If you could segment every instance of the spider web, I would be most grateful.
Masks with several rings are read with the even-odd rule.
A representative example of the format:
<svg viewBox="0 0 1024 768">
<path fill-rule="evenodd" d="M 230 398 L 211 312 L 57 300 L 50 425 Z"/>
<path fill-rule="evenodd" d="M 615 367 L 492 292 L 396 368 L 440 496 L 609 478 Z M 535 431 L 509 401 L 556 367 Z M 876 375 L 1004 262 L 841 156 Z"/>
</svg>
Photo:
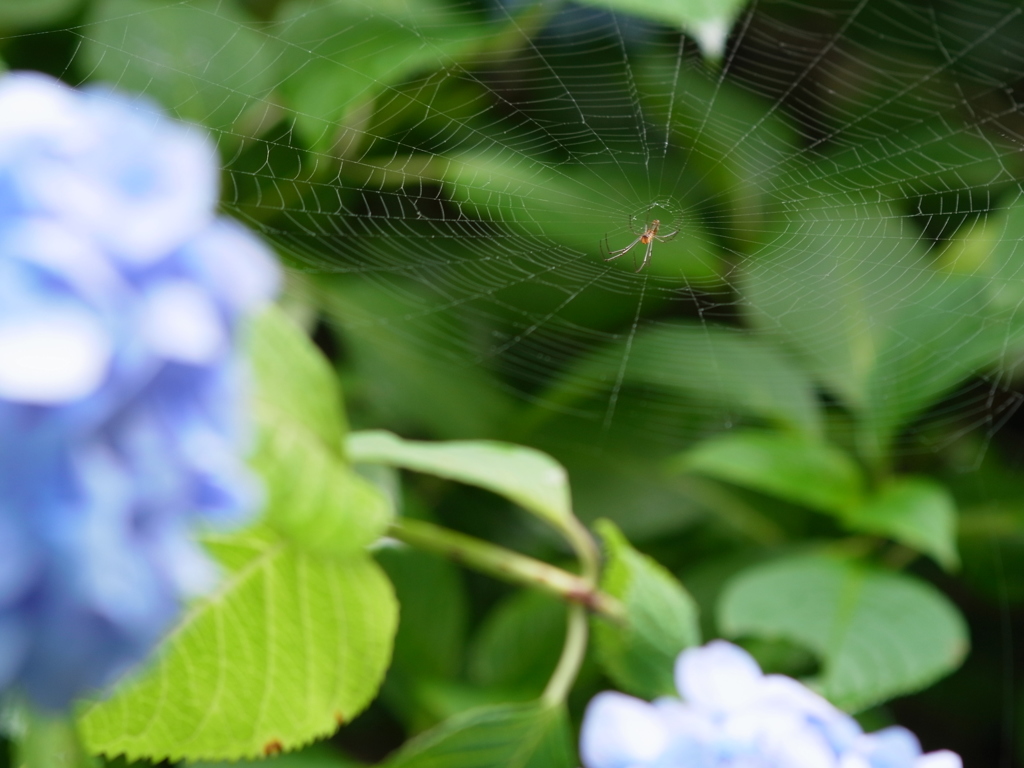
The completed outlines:
<svg viewBox="0 0 1024 768">
<path fill-rule="evenodd" d="M 610 10 L 644 1 L 417 0 L 97 0 L 60 32 L 68 66 L 54 72 L 70 82 L 108 81 L 211 129 L 225 160 L 223 207 L 271 240 L 292 268 L 288 302 L 295 315 L 312 323 L 320 306 L 337 328 L 346 396 L 356 424 L 434 438 L 497 437 L 545 447 L 570 467 L 579 514 L 614 517 L 633 539 L 679 528 L 706 508 L 742 518 L 747 512 L 694 482 L 683 491 L 653 476 L 659 459 L 733 425 L 771 426 L 852 446 L 867 464 L 891 457 L 907 466 L 939 451 L 952 466 L 974 470 L 1019 404 L 1017 369 L 1024 346 L 1024 203 L 1022 196 L 1024 13 L 1015 3 L 988 0 L 754 0 L 741 10 L 717 61 L 713 36 L 667 22 L 652 2 L 645 16 Z M 1024 595 L 1024 576 L 1003 576 L 1001 555 L 985 552 L 975 558 L 993 561 L 1002 607 Z M 644 269 L 642 244 L 610 262 L 657 218 L 661 234 Z M 1000 483 L 977 471 L 966 484 L 981 507 Z M 0 39 L 29 61 L 43 38 L 27 33 Z M 996 546 L 983 514 L 975 519 L 975 547 Z M 757 536 L 757 520 L 741 520 Z"/>
<path fill-rule="evenodd" d="M 224 206 L 273 240 L 298 273 L 311 274 L 368 374 L 393 379 L 403 361 L 421 371 L 433 419 L 398 413 L 385 380 L 354 396 L 416 429 L 450 437 L 492 434 L 510 423 L 556 431 L 571 420 L 575 436 L 602 446 L 623 436 L 678 447 L 734 423 L 753 421 L 820 433 L 822 397 L 833 429 L 901 452 L 942 447 L 969 433 L 991 434 L 1019 405 L 1012 378 L 1024 340 L 1018 218 L 1007 213 L 1019 196 L 1021 129 L 1015 90 L 1024 65 L 1020 8 L 996 2 L 754 2 L 738 17 L 721 61 L 706 61 L 692 38 L 664 24 L 586 4 L 421 0 L 233 4 L 209 1 L 106 0 L 70 31 L 77 47 L 68 79 L 104 79 L 157 99 L 175 112 L 213 128 L 227 162 Z M 643 244 L 609 263 L 605 252 L 626 248 L 654 218 L 673 239 L 657 240 L 642 272 Z M 849 412 L 871 429 L 849 427 Z"/>
</svg>

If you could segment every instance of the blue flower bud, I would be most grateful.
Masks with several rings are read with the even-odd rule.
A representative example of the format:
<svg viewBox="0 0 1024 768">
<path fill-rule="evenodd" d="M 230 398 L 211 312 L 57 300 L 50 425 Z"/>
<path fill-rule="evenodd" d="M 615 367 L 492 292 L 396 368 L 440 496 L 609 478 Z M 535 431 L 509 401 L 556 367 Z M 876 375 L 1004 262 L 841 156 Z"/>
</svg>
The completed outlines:
<svg viewBox="0 0 1024 768">
<path fill-rule="evenodd" d="M 65 710 L 75 698 L 104 687 L 151 651 L 179 614 L 182 600 L 210 586 L 214 568 L 189 536 L 195 524 L 243 522 L 259 504 L 259 488 L 246 470 L 245 380 L 237 346 L 240 319 L 274 294 L 279 276 L 271 253 L 243 227 L 216 215 L 218 167 L 214 147 L 200 128 L 170 121 L 148 101 L 97 90 L 76 91 L 40 74 L 16 73 L 0 78 L 0 689 L 20 689 L 37 707 Z"/>
<path fill-rule="evenodd" d="M 963 768 L 959 756 L 946 750 L 923 755 L 918 740 L 907 730 L 896 726 L 866 735 L 855 720 L 795 680 L 781 675 L 764 675 L 754 659 L 742 649 L 723 641 L 714 641 L 703 647 L 685 650 L 676 661 L 676 683 L 683 700 L 666 698 L 650 703 L 615 692 L 602 692 L 591 701 L 585 714 L 581 736 L 581 754 L 586 768 L 823 768 Z"/>
</svg>

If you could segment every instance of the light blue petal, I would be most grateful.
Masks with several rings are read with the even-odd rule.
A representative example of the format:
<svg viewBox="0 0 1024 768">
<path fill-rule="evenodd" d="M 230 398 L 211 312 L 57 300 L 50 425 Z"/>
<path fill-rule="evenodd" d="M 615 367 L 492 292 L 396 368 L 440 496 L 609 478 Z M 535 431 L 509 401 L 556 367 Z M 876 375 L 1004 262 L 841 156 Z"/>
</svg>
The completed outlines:
<svg viewBox="0 0 1024 768">
<path fill-rule="evenodd" d="M 655 706 L 635 698 L 614 692 L 603 692 L 593 698 L 586 709 L 581 731 L 581 755 L 585 768 L 642 768 L 655 766 L 667 748 L 671 735 L 663 718 Z"/>
</svg>

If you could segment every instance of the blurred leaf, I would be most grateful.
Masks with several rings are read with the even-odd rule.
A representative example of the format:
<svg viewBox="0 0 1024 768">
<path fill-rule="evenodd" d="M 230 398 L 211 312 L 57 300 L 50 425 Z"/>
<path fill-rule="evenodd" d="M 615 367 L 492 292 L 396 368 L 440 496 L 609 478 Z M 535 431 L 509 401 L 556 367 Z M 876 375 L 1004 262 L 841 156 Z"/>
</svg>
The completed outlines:
<svg viewBox="0 0 1024 768">
<path fill-rule="evenodd" d="M 671 461 L 671 468 L 707 475 L 820 511 L 833 514 L 842 513 L 860 502 L 863 491 L 863 480 L 859 468 L 845 452 L 828 443 L 783 433 L 736 431 L 721 434 L 706 440 Z"/>
<path fill-rule="evenodd" d="M 395 642 L 394 663 L 408 672 L 424 676 L 453 677 L 459 675 L 466 654 L 464 649 L 468 607 L 464 587 L 457 567 L 448 560 L 404 546 L 380 548 L 376 553 L 378 560 L 391 579 L 402 607 L 398 633 Z"/>
<path fill-rule="evenodd" d="M 968 75 L 975 82 L 993 84 L 1003 82 L 1010 72 L 1017 71 L 1021 63 L 1020 42 L 1024 37 L 1024 18 L 1018 12 L 1019 6 L 1009 6 L 978 4 L 962 4 L 955 2 L 943 2 L 935 6 L 930 22 L 936 39 L 956 76 Z M 965 30 L 973 30 L 968 35 Z"/>
<path fill-rule="evenodd" d="M 888 483 L 876 494 L 868 498 L 863 505 L 849 510 L 844 519 L 847 526 L 853 530 L 883 535 L 931 556 L 947 570 L 955 569 L 959 561 L 956 548 L 956 535 L 957 515 L 955 501 L 950 493 L 944 486 L 926 477 L 898 477 Z"/>
<path fill-rule="evenodd" d="M 507 768 L 571 768 L 576 765 L 565 711 L 561 706 L 551 707 L 537 703 L 492 706 L 469 711 L 456 716 L 407 743 L 402 749 L 383 764 L 384 768 Z"/>
<path fill-rule="evenodd" d="M 545 396 L 545 400 L 560 406 L 617 386 L 644 386 L 689 400 L 779 423 L 810 435 L 821 434 L 819 407 L 810 381 L 764 340 L 737 332 L 694 323 L 670 322 L 641 330 L 591 353 L 570 366 Z"/>
<path fill-rule="evenodd" d="M 389 708 L 400 717 L 410 731 L 416 732 L 433 725 L 449 713 L 436 711 L 430 695 L 439 681 L 453 680 L 461 675 L 465 660 L 468 607 L 466 593 L 457 567 L 448 560 L 402 545 L 378 548 L 374 553 L 393 583 L 401 610 L 392 663 L 381 694 Z"/>
<path fill-rule="evenodd" d="M 844 142 L 835 142 L 832 155 L 845 156 L 843 182 L 857 178 L 874 189 L 892 184 L 914 185 L 919 179 L 935 185 L 926 172 L 936 166 L 925 163 L 915 165 L 919 152 L 927 153 L 941 143 L 958 148 L 983 142 L 982 134 L 965 131 L 956 119 L 964 94 L 958 87 L 955 72 L 948 68 L 938 70 L 930 52 L 914 45 L 913 10 L 891 6 L 892 22 L 886 26 L 885 35 L 856 35 L 860 45 L 856 60 L 839 67 L 822 67 L 818 72 L 829 96 L 822 100 L 821 109 L 830 137 L 842 133 Z M 952 174 L 963 167 L 969 156 L 961 153 L 956 164 L 946 166 Z M 934 117 L 945 117 L 944 125 Z M 853 162 L 854 155 L 859 155 L 860 162 Z"/>
<path fill-rule="evenodd" d="M 719 225 L 716 233 L 727 237 L 730 252 L 747 253 L 757 241 L 748 236 L 762 227 L 768 204 L 777 204 L 779 176 L 787 170 L 789 158 L 799 154 L 798 135 L 776 103 L 758 96 L 731 79 L 723 79 L 715 68 L 678 66 L 675 57 L 647 55 L 638 58 L 633 68 L 637 93 L 652 124 L 671 126 L 673 146 L 685 148 L 685 163 L 703 183 L 697 190 L 713 204 L 721 202 L 722 210 L 714 209 L 708 219 Z"/>
<path fill-rule="evenodd" d="M 390 504 L 380 492 L 348 467 L 343 456 L 344 423 L 340 406 L 341 396 L 330 366 L 306 335 L 275 307 L 264 312 L 254 323 L 249 344 L 257 381 L 254 412 L 260 429 L 258 449 L 251 462 L 263 478 L 268 497 L 264 514 L 268 524 L 306 549 L 343 555 L 361 549 L 383 534 L 390 519 Z"/>
<path fill-rule="evenodd" d="M 601 520 L 597 525 L 605 545 L 608 559 L 601 581 L 601 588 L 624 604 L 627 616 L 626 625 L 620 626 L 595 618 L 593 622 L 598 657 L 604 669 L 616 684 L 628 692 L 646 698 L 674 694 L 673 668 L 676 657 L 682 649 L 699 644 L 700 638 L 696 603 L 674 576 L 652 559 L 636 551 L 611 522 Z"/>
<path fill-rule="evenodd" d="M 558 243 L 575 252 L 561 255 L 564 260 L 585 256 L 597 264 L 608 255 L 601 251 L 605 235 L 609 237 L 608 247 L 612 250 L 624 247 L 637 238 L 636 231 L 655 217 L 662 221 L 662 234 L 679 233 L 669 241 L 655 243 L 652 257 L 644 272 L 719 283 L 720 257 L 700 219 L 673 201 L 679 183 L 660 189 L 654 185 L 644 164 L 631 165 L 628 158 L 608 165 L 554 167 L 514 149 L 439 157 L 427 165 L 429 175 L 437 177 L 466 213 L 528 236 L 519 247 L 529 252 L 550 251 Z M 636 212 L 636 222 L 617 208 L 618 216 L 610 219 L 607 190 L 622 182 L 625 173 L 630 187 L 645 188 L 654 203 Z M 615 267 L 634 273 L 644 257 L 641 249 L 633 265 L 632 252 L 614 262 Z M 401 168 L 409 159 L 400 157 L 393 163 Z"/>
<path fill-rule="evenodd" d="M 189 762 L 186 768 L 359 768 L 365 764 L 345 757 L 328 747 L 319 744 L 296 752 L 292 752 L 273 757 L 261 758 L 251 761 L 247 760 L 222 762 L 211 762 L 203 761 L 195 763 Z"/>
<path fill-rule="evenodd" d="M 479 686 L 456 677 L 448 678 L 422 678 L 415 681 L 409 692 L 415 698 L 414 702 L 406 702 L 400 705 L 395 704 L 395 697 L 401 693 L 396 689 L 388 690 L 390 679 L 386 680 L 382 693 L 388 696 L 387 702 L 389 707 L 396 707 L 395 711 L 401 714 L 414 705 L 416 709 L 409 721 L 409 734 L 419 734 L 455 716 L 474 709 L 524 700 L 532 698 L 504 688 Z"/>
<path fill-rule="evenodd" d="M 840 707 L 854 711 L 925 687 L 958 668 L 968 650 L 967 626 L 957 609 L 934 587 L 907 575 L 879 570 L 854 561 L 811 555 L 786 558 L 744 570 L 728 584 L 718 606 L 719 625 L 726 635 L 736 637 L 747 635 L 795 641 L 814 651 L 822 661 L 822 673 L 814 682 L 822 693 Z"/>
<path fill-rule="evenodd" d="M 748 0 L 581 0 L 586 4 L 645 17 L 676 26 L 695 36 L 706 58 L 719 60 L 724 52 L 725 39 L 733 22 L 746 4 Z"/>
<path fill-rule="evenodd" d="M 21 706 L 16 713 L 12 710 L 9 714 L 19 721 L 19 732 L 15 734 L 9 731 L 5 733 L 10 747 L 10 764 L 19 768 L 101 768 L 101 761 L 87 752 L 80 740 L 74 721 L 57 713 L 43 713 Z"/>
<path fill-rule="evenodd" d="M 844 101 L 836 100 L 845 122 L 858 112 L 887 127 L 884 132 L 869 130 L 849 141 L 837 142 L 822 156 L 810 154 L 797 155 L 778 179 L 779 189 L 787 202 L 802 205 L 809 201 L 823 209 L 848 206 L 853 201 L 864 207 L 899 205 L 916 195 L 949 194 L 969 210 L 973 209 L 967 202 L 979 187 L 993 190 L 1005 185 L 1013 188 L 1017 170 L 1012 166 L 1012 144 L 998 145 L 997 138 L 964 121 L 958 109 L 965 95 L 942 74 L 937 73 L 930 58 L 907 64 L 905 53 L 888 49 L 880 54 L 892 69 L 892 76 L 871 78 L 865 81 L 837 83 L 839 89 L 853 88 L 856 95 Z M 930 100 L 929 110 L 922 114 L 919 98 Z M 917 78 L 913 72 L 928 72 L 925 78 Z M 840 79 L 850 71 L 838 69 Z"/>
<path fill-rule="evenodd" d="M 291 749 L 327 735 L 361 711 L 375 694 L 388 663 L 398 608 L 386 577 L 370 558 L 326 559 L 298 552 L 277 541 L 238 537 L 210 545 L 229 572 L 213 595 L 195 603 L 159 650 L 152 665 L 137 677 L 124 681 L 110 699 L 83 707 L 80 723 L 85 742 L 93 752 L 159 759 L 233 759 L 259 756 L 280 749 Z"/>
<path fill-rule="evenodd" d="M 481 487 L 508 498 L 561 530 L 574 521 L 567 475 L 561 465 L 548 455 L 534 449 L 496 441 L 451 441 L 440 443 L 405 440 L 389 432 L 374 430 L 354 433 L 349 436 L 347 446 L 350 455 L 355 462 L 388 464 Z"/>
<path fill-rule="evenodd" d="M 1011 316 L 998 316 L 988 310 L 983 279 L 958 275 L 938 275 L 929 270 L 926 280 L 917 280 L 913 299 L 896 307 L 883 334 L 875 369 L 869 384 L 867 406 L 863 416 L 861 445 L 886 446 L 899 429 L 976 373 L 993 367 L 1017 353 L 1024 342 L 1024 317 L 1015 311 Z"/>
<path fill-rule="evenodd" d="M 490 372 L 475 359 L 471 334 L 479 332 L 446 314 L 450 299 L 441 302 L 422 287 L 404 281 L 379 287 L 364 279 L 352 280 L 320 278 L 317 283 L 323 290 L 319 299 L 335 325 L 356 375 L 346 395 L 369 413 L 369 423 L 392 426 L 409 432 L 424 432 L 440 438 L 471 438 L 494 435 L 509 409 L 509 403 Z M 398 249 L 388 255 L 401 258 Z"/>
<path fill-rule="evenodd" d="M 987 500 L 978 506 L 964 509 L 959 524 L 959 551 L 963 559 L 962 572 L 963 579 L 973 590 L 982 594 L 995 606 L 1017 605 L 1024 601 L 1024 509 L 1021 505 L 1024 494 L 1011 501 L 994 499 Z"/>
<path fill-rule="evenodd" d="M 472 680 L 483 686 L 496 686 L 532 697 L 540 696 L 559 660 L 566 632 L 566 607 L 564 603 L 546 594 L 536 591 L 518 591 L 501 602 L 487 615 L 474 640 L 469 658 L 469 673 Z"/>
<path fill-rule="evenodd" d="M 329 152 L 339 136 L 339 131 L 357 110 L 370 104 L 380 95 L 393 92 L 395 85 L 416 73 L 449 66 L 482 48 L 503 26 L 489 22 L 470 9 L 450 10 L 439 4 L 432 7 L 425 5 L 419 17 L 408 18 L 382 3 L 361 8 L 346 3 L 300 0 L 283 4 L 277 14 L 281 37 L 287 44 L 283 69 L 291 74 L 283 86 L 294 110 L 296 129 L 314 152 Z"/>
<path fill-rule="evenodd" d="M 0 5 L 0 27 L 8 34 L 26 28 L 40 27 L 68 18 L 71 14 L 80 4 L 80 0 L 4 0 Z M 0 72 L 5 68 L 0 63 Z"/>
<path fill-rule="evenodd" d="M 875 205 L 827 207 L 824 202 L 793 203 L 790 219 L 778 222 L 778 230 L 746 272 L 743 283 L 752 321 L 766 333 L 781 338 L 832 393 L 858 414 L 858 446 L 871 460 L 885 455 L 899 429 L 974 373 L 998 362 L 1024 338 L 1023 321 L 997 317 L 987 310 L 983 281 L 967 276 L 937 273 L 924 259 L 919 234 L 911 222 Z"/>
<path fill-rule="evenodd" d="M 893 325 L 892 316 L 897 308 L 910 303 L 929 277 L 915 238 L 902 231 L 904 224 L 880 207 L 827 207 L 807 202 L 794 206 L 788 217 L 776 221 L 777 231 L 767 236 L 767 243 L 748 265 L 741 287 L 752 323 L 768 334 L 782 339 L 831 392 L 853 408 L 862 409 L 867 401 L 868 384 L 876 365 L 882 335 Z"/>
<path fill-rule="evenodd" d="M 116 83 L 120 89 L 142 93 L 156 100 L 179 117 L 201 123 L 217 131 L 218 141 L 236 143 L 241 138 L 231 130 L 251 110 L 267 110 L 267 97 L 280 80 L 277 65 L 278 51 L 273 39 L 248 27 L 251 21 L 241 13 L 236 4 L 209 0 L 185 0 L 171 4 L 155 4 L 146 0 L 98 0 L 90 7 L 87 23 L 82 26 L 82 68 L 93 77 Z"/>
<path fill-rule="evenodd" d="M 663 460 L 663 451 L 651 456 L 643 452 L 645 433 L 634 445 L 623 439 L 608 442 L 616 448 L 596 456 L 585 436 L 568 449 L 559 450 L 558 454 L 570 474 L 575 513 L 587 524 L 601 518 L 609 518 L 633 541 L 654 539 L 691 526 L 703 517 L 704 510 L 680 483 L 659 471 Z M 545 423 L 545 429 L 563 438 L 569 430 L 565 425 L 555 419 Z M 532 433 L 531 443 L 543 442 L 544 434 Z"/>
<path fill-rule="evenodd" d="M 1017 313 L 1024 298 L 1024 283 L 1020 276 L 1020 266 L 1024 258 L 1024 197 L 1018 197 L 1007 206 L 980 218 L 972 219 L 957 231 L 941 253 L 939 262 L 947 272 L 982 278 L 979 282 L 989 300 L 986 304 L 996 315 Z"/>
<path fill-rule="evenodd" d="M 871 190 L 876 198 L 891 201 L 901 201 L 912 195 L 933 193 L 937 189 L 961 193 L 966 199 L 976 187 L 989 188 L 1009 182 L 1006 151 L 1001 151 L 981 131 L 961 125 L 950 126 L 951 118 L 946 114 L 923 121 L 919 113 L 909 119 L 913 124 L 901 130 L 896 125 L 904 120 L 891 114 L 881 115 L 889 129 L 882 138 L 872 137 L 853 146 L 845 146 L 808 167 L 797 171 L 801 181 L 790 192 L 819 195 L 818 202 L 824 203 L 848 200 L 858 190 Z M 914 95 L 904 91 L 895 103 L 903 105 L 913 101 Z M 946 99 L 958 103 L 964 96 L 946 93 Z M 870 106 L 865 104 L 857 107 L 870 114 Z M 932 114 L 940 113 L 940 107 L 937 103 Z M 783 179 L 781 183 L 788 184 L 791 179 Z"/>
</svg>

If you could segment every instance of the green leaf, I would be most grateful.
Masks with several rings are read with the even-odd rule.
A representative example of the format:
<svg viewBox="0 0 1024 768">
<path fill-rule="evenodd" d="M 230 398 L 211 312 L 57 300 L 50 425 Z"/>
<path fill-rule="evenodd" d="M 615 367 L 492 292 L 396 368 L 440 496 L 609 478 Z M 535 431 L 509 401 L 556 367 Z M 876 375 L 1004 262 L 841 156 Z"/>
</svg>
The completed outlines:
<svg viewBox="0 0 1024 768">
<path fill-rule="evenodd" d="M 0 3 L 0 27 L 8 34 L 24 28 L 40 27 L 57 22 L 70 16 L 79 4 L 79 0 L 6 0 Z M 0 71 L 4 71 L 1 64 Z"/>
<path fill-rule="evenodd" d="M 721 409 L 754 416 L 813 436 L 821 433 L 819 406 L 810 380 L 766 341 L 743 333 L 686 322 L 665 322 L 600 349 L 571 366 L 544 398 L 560 406 L 586 395 L 604 391 L 616 385 L 647 387 L 690 401 L 708 403 Z"/>
<path fill-rule="evenodd" d="M 239 539 L 211 546 L 229 571 L 216 593 L 196 603 L 160 648 L 153 664 L 138 676 L 124 681 L 110 699 L 90 704 L 81 713 L 80 725 L 87 747 L 94 752 L 157 759 L 233 759 L 258 756 L 277 748 L 292 749 L 333 732 L 339 724 L 349 722 L 374 696 L 388 663 L 398 610 L 389 582 L 370 558 L 327 559 L 300 553 L 278 542 Z"/>
<path fill-rule="evenodd" d="M 915 238 L 906 236 L 892 212 L 884 206 L 824 205 L 810 200 L 790 203 L 790 214 L 774 221 L 774 229 L 765 232 L 765 243 L 745 272 L 741 286 L 751 322 L 767 334 L 781 340 L 832 393 L 853 409 L 864 408 L 869 381 L 877 363 L 878 349 L 896 308 L 921 301 L 920 284 L 927 268 Z"/>
<path fill-rule="evenodd" d="M 983 278 L 976 276 L 944 275 L 929 271 L 913 278 L 914 298 L 905 297 L 890 315 L 889 325 L 881 335 L 876 362 L 868 384 L 861 428 L 861 445 L 886 448 L 903 426 L 976 373 L 1014 358 L 1024 343 L 1024 320 L 1017 309 L 1006 315 L 999 314 L 987 305 Z"/>
<path fill-rule="evenodd" d="M 468 611 L 465 589 L 458 568 L 449 561 L 403 545 L 382 548 L 376 552 L 377 558 L 393 582 L 402 610 L 399 628 L 395 643 L 394 666 L 410 673 L 425 676 L 448 677 L 457 676 L 464 662 Z"/>
<path fill-rule="evenodd" d="M 255 320 L 250 335 L 249 346 L 257 380 L 254 413 L 260 431 L 258 448 L 252 462 L 261 475 L 268 495 L 264 518 L 270 526 L 307 550 L 344 555 L 363 548 L 383 534 L 391 517 L 390 502 L 373 486 L 355 473 L 344 461 L 342 441 L 345 427 L 340 404 L 342 399 L 334 375 L 324 357 L 303 332 L 277 308 L 270 308 Z"/>
<path fill-rule="evenodd" d="M 887 206 L 850 204 L 848 199 L 827 201 L 813 197 L 789 204 L 789 218 L 777 220 L 743 278 L 742 289 L 751 322 L 786 345 L 832 394 L 858 415 L 858 448 L 872 463 L 887 454 L 899 429 L 973 374 L 1005 359 L 1024 343 L 1024 323 L 1017 312 L 1002 315 L 989 303 L 983 279 L 973 275 L 939 273 L 925 256 L 918 233 L 906 233 L 906 224 Z"/>
<path fill-rule="evenodd" d="M 248 116 L 256 126 L 264 123 L 259 117 L 268 109 L 267 98 L 280 79 L 277 69 L 278 51 L 273 39 L 248 27 L 251 22 L 234 4 L 210 0 L 187 0 L 170 4 L 156 4 L 143 0 L 99 0 L 91 6 L 82 45 L 83 69 L 96 78 L 116 83 L 120 89 L 142 93 L 160 102 L 181 118 L 199 122 L 217 130 L 219 140 L 236 144 L 240 139 L 237 128 L 248 123 Z"/>
<path fill-rule="evenodd" d="M 988 298 L 986 304 L 1000 314 L 1017 312 L 1024 301 L 1024 287 L 1018 273 L 1021 254 L 1021 243 L 1024 239 L 1024 198 L 1019 198 L 1007 207 L 977 219 L 971 219 L 954 234 L 940 255 L 940 262 L 945 271 L 955 274 L 981 277 L 980 285 Z"/>
<path fill-rule="evenodd" d="M 821 674 L 814 682 L 818 689 L 835 704 L 849 710 L 858 710 L 923 688 L 956 669 L 968 651 L 967 627 L 959 611 L 933 586 L 907 575 L 876 569 L 854 561 L 814 555 L 785 558 L 744 570 L 727 585 L 718 605 L 718 623 L 725 635 L 736 637 L 751 635 L 800 643 L 818 655 L 822 664 Z"/>
<path fill-rule="evenodd" d="M 552 168 L 540 160 L 509 150 L 466 153 L 430 160 L 426 168 L 440 179 L 453 199 L 458 200 L 466 213 L 527 235 L 531 244 L 538 238 L 554 241 L 598 261 L 602 258 L 601 247 L 604 233 L 608 233 L 610 249 L 622 248 L 635 238 L 628 216 L 610 220 L 601 190 L 623 183 L 622 175 L 627 173 L 628 184 L 637 188 L 650 187 L 651 180 L 644 167 L 626 165 Z M 685 216 L 675 205 L 666 202 L 646 212 L 651 218 L 660 216 L 663 224 L 679 232 L 670 240 L 657 243 L 655 254 L 645 272 L 718 283 L 719 253 L 699 217 Z M 678 194 L 677 186 L 651 189 L 649 193 L 652 198 L 666 201 Z M 631 272 L 637 270 L 630 256 L 613 263 L 615 267 Z M 397 165 L 409 164 L 409 158 L 398 158 Z"/>
<path fill-rule="evenodd" d="M 745 487 L 823 512 L 834 514 L 841 513 L 860 503 L 863 481 L 859 468 L 845 452 L 825 442 L 810 440 L 791 434 L 745 431 L 722 433 L 705 441 L 672 461 L 672 467 L 709 476 Z"/>
<path fill-rule="evenodd" d="M 452 64 L 476 50 L 501 27 L 498 23 L 489 24 L 478 15 L 467 11 L 442 13 L 440 5 L 422 18 L 403 18 L 378 4 L 371 8 L 352 7 L 352 3 L 301 0 L 283 5 L 276 16 L 285 42 L 284 70 L 291 73 L 283 88 L 295 113 L 295 126 L 305 142 L 316 152 L 330 152 L 340 131 L 359 109 L 369 106 L 378 95 L 393 92 L 396 84 L 417 73 Z"/>
<path fill-rule="evenodd" d="M 342 756 L 325 745 L 318 744 L 297 752 L 286 753 L 275 757 L 262 758 L 250 761 L 208 762 L 188 763 L 187 768 L 359 768 L 365 764 Z"/>
<path fill-rule="evenodd" d="M 955 569 L 959 562 L 956 546 L 957 510 L 952 494 L 942 485 L 927 477 L 896 477 L 861 506 L 849 510 L 845 518 L 846 525 L 853 530 L 884 535 L 932 557 L 947 570 Z"/>
<path fill-rule="evenodd" d="M 567 474 L 562 466 L 548 455 L 534 449 L 496 441 L 452 441 L 441 443 L 405 440 L 389 432 L 376 430 L 350 434 L 347 443 L 347 451 L 355 462 L 388 464 L 481 487 L 508 498 L 561 530 L 574 524 Z"/>
<path fill-rule="evenodd" d="M 338 456 L 294 422 L 272 419 L 263 410 L 257 410 L 260 438 L 257 452 L 250 462 L 263 479 L 267 497 L 264 515 L 266 523 L 303 549 L 328 554 L 344 555 L 363 549 L 384 533 L 392 517 L 392 510 L 388 499 L 374 486 L 356 473 Z"/>
<path fill-rule="evenodd" d="M 774 100 L 763 98 L 729 79 L 723 79 L 720 72 L 711 67 L 677 67 L 675 59 L 642 49 L 629 57 L 643 114 L 653 123 L 672 127 L 672 144 L 689 148 L 685 165 L 703 181 L 699 188 L 711 204 L 722 203 L 715 218 L 721 230 L 733 232 L 726 246 L 730 253 L 748 253 L 758 242 L 748 234 L 761 229 L 767 217 L 774 218 L 779 185 L 777 177 L 787 169 L 787 160 L 798 154 L 798 135 Z"/>
<path fill-rule="evenodd" d="M 646 698 L 674 694 L 673 672 L 675 659 L 681 650 L 699 644 L 700 636 L 696 603 L 679 582 L 656 561 L 636 551 L 610 521 L 599 521 L 598 528 L 605 543 L 608 561 L 601 579 L 601 588 L 624 604 L 627 616 L 625 626 L 594 618 L 595 641 L 600 662 L 609 676 L 626 691 Z"/>
<path fill-rule="evenodd" d="M 933 78 L 920 78 L 921 71 L 932 66 L 919 53 L 895 48 L 867 55 L 863 61 L 866 66 L 883 65 L 892 76 L 872 79 L 858 92 L 858 121 L 872 115 L 891 130 L 883 134 L 862 133 L 843 144 L 833 143 L 830 150 L 808 162 L 807 154 L 796 155 L 776 183 L 790 201 L 811 201 L 823 210 L 855 201 L 900 201 L 934 194 L 938 191 L 984 187 L 997 192 L 1002 185 L 1013 186 L 1006 173 L 1004 151 L 982 132 L 950 130 L 948 116 L 961 99 L 952 80 L 946 79 L 948 71 Z M 837 127 L 848 124 L 854 114 L 838 100 L 824 106 L 838 109 L 839 115 L 821 116 Z M 913 103 L 929 102 L 928 114 L 913 108 Z"/>
<path fill-rule="evenodd" d="M 580 0 L 586 4 L 636 15 L 680 27 L 695 37 L 705 57 L 714 60 L 720 59 L 724 51 L 725 40 L 731 26 L 746 4 L 748 0 Z"/>
<path fill-rule="evenodd" d="M 318 438 L 324 446 L 342 456 L 344 437 L 347 431 L 340 388 L 331 365 L 305 332 L 278 307 L 272 305 L 252 320 L 247 341 L 248 352 L 257 382 L 256 400 L 258 409 L 274 422 L 291 422 Z"/>
<path fill-rule="evenodd" d="M 353 393 L 368 410 L 374 422 L 409 425 L 410 429 L 441 438 L 474 438 L 495 434 L 506 419 L 511 404 L 490 373 L 473 358 L 475 328 L 454 321 L 439 298 L 423 287 L 404 283 L 401 292 L 365 281 L 355 281 L 320 275 L 317 280 L 318 299 L 342 339 L 348 364 L 355 372 Z M 405 258 L 396 244 L 388 240 L 396 258 Z M 416 317 L 413 323 L 397 320 L 403 317 Z M 459 376 L 451 376 L 453 368 L 459 370 Z M 396 321 L 381 322 L 386 317 Z"/>
<path fill-rule="evenodd" d="M 7 734 L 12 751 L 13 763 L 18 768 L 100 768 L 101 761 L 87 753 L 83 747 L 74 723 L 70 718 L 50 715 L 17 706 L 11 718 L 21 726 L 16 732 Z"/>
<path fill-rule="evenodd" d="M 437 711 L 432 692 L 437 682 L 457 679 L 464 665 L 468 615 L 467 597 L 458 568 L 450 561 L 404 545 L 380 547 L 375 554 L 394 585 L 401 611 L 392 664 L 381 694 L 390 710 L 400 718 L 410 731 L 417 732 L 433 725 L 449 713 Z"/>
<path fill-rule="evenodd" d="M 384 768 L 573 768 L 577 763 L 573 753 L 565 710 L 560 706 L 550 707 L 537 702 L 480 708 L 459 714 L 437 727 L 408 742 L 397 754 L 384 763 Z"/>
<path fill-rule="evenodd" d="M 541 694 L 557 664 L 566 635 L 566 605 L 543 592 L 525 590 L 513 594 L 495 607 L 487 617 L 477 633 L 469 658 L 468 667 L 470 678 L 480 686 L 497 686 L 509 691 L 516 691 L 535 697 Z"/>
</svg>

